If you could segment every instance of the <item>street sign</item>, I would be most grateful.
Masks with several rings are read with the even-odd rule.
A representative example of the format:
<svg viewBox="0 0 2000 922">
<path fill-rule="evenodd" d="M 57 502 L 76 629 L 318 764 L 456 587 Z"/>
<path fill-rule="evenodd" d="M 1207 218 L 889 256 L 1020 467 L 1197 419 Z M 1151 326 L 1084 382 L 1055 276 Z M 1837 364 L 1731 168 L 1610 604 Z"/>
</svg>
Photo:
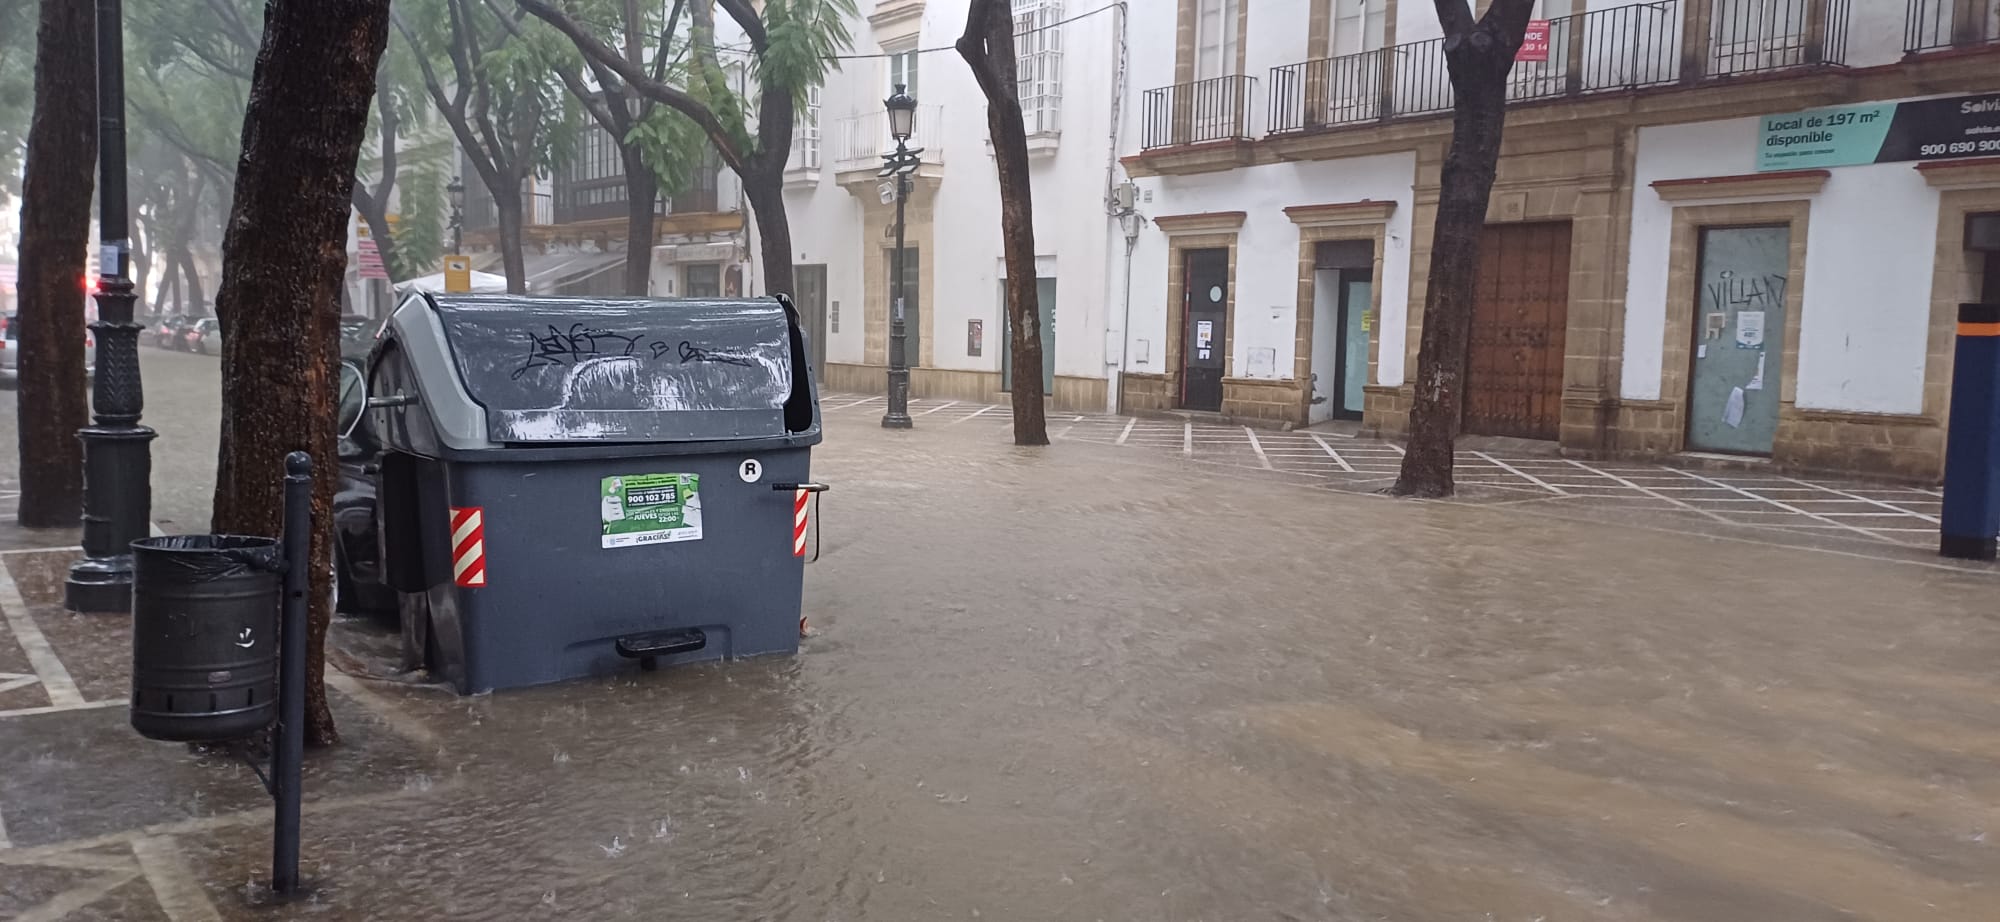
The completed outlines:
<svg viewBox="0 0 2000 922">
<path fill-rule="evenodd" d="M 365 237 L 358 240 L 358 257 L 359 277 L 364 280 L 388 280 L 389 276 L 386 270 L 376 241 Z"/>
<path fill-rule="evenodd" d="M 1771 171 L 2000 155 L 2000 94 L 1985 94 L 1829 108 L 1766 116 L 1759 119 L 1756 170 Z"/>
<path fill-rule="evenodd" d="M 1517 51 L 1515 62 L 1545 62 L 1549 61 L 1551 24 L 1549 20 L 1530 20 L 1527 24 L 1522 44 Z"/>
<path fill-rule="evenodd" d="M 445 256 L 444 264 L 445 288 L 448 293 L 469 293 L 471 289 L 471 274 L 469 258 L 461 255 Z"/>
</svg>

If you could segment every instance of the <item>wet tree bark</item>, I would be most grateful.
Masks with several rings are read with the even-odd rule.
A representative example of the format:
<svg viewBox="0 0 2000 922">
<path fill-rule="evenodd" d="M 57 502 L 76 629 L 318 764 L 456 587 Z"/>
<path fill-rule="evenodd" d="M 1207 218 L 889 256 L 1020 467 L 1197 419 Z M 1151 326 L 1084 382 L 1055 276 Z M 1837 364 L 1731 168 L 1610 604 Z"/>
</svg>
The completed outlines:
<svg viewBox="0 0 2000 922">
<path fill-rule="evenodd" d="M 212 528 L 217 532 L 277 536 L 282 518 L 282 459 L 289 451 L 306 450 L 314 457 L 312 583 L 307 685 L 307 740 L 313 746 L 338 742 L 324 688 L 325 636 L 331 615 L 331 507 L 337 471 L 334 423 L 337 395 L 340 290 L 344 271 L 347 217 L 379 59 L 386 43 L 390 0 L 274 0 L 267 6 L 265 28 L 253 75 L 231 215 L 224 238 L 224 275 L 217 307 L 230 332 L 224 337 L 222 429 Z"/>
<path fill-rule="evenodd" d="M 1533 6 L 1533 0 L 1495 0 L 1476 22 L 1463 0 L 1434 0 L 1445 35 L 1445 55 L 1455 97 L 1453 135 L 1443 164 L 1406 451 L 1393 495 L 1441 497 L 1454 494 L 1453 464 L 1455 440 L 1459 430 L 1480 242 L 1501 145 L 1509 73 Z"/>
<path fill-rule="evenodd" d="M 21 216 L 22 230 L 18 284 L 18 386 L 17 397 L 20 492 L 17 521 L 27 527 L 65 527 L 80 521 L 83 487 L 82 446 L 75 433 L 90 422 L 83 352 L 86 339 L 83 283 L 89 239 L 96 143 L 94 6 L 92 0 L 42 0 L 37 41 L 34 114 L 28 137 Z"/>
<path fill-rule="evenodd" d="M 659 182 L 656 174 L 648 167 L 636 146 L 621 144 L 621 158 L 625 173 L 628 208 L 627 248 L 623 282 L 625 295 L 647 296 L 650 286 L 651 250 L 655 237 L 655 203 L 659 193 Z"/>
<path fill-rule="evenodd" d="M 988 103 L 989 131 L 994 149 L 1000 191 L 1003 250 L 1005 260 L 1014 440 L 1017 445 L 1047 445 L 1043 382 L 1044 361 L 1039 314 L 1032 211 L 1032 190 L 1024 122 L 1019 101 L 1011 6 L 996 0 L 971 0 L 965 31 L 955 46 L 969 66 Z"/>
</svg>

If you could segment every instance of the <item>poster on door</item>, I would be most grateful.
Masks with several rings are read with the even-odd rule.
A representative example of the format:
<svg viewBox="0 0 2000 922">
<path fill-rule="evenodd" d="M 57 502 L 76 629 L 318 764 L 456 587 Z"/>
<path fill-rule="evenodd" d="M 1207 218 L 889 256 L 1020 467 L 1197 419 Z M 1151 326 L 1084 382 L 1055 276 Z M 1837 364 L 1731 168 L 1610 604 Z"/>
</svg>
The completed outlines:
<svg viewBox="0 0 2000 922">
<path fill-rule="evenodd" d="M 1211 356 L 1214 322 L 1209 320 L 1198 320 L 1196 324 L 1196 336 L 1197 358 L 1201 360 L 1208 360 Z"/>
</svg>

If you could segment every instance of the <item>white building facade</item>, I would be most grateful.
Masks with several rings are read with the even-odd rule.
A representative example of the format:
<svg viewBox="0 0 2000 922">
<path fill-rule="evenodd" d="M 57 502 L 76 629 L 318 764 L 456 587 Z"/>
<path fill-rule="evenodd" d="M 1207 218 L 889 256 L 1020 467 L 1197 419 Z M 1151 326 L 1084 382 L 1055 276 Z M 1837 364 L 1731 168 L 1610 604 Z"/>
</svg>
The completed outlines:
<svg viewBox="0 0 2000 922">
<path fill-rule="evenodd" d="M 1547 59 L 1516 61 L 1503 151 L 1482 241 L 1463 427 L 1469 433 L 1551 440 L 1573 454 L 1653 456 L 1700 452 L 1769 459 L 1784 468 L 1845 470 L 1931 480 L 1941 472 L 1957 305 L 2000 296 L 2000 3 L 1989 0 L 1541 0 L 1535 15 Z M 1284 426 L 1348 416 L 1386 434 L 1405 427 L 1415 371 L 1442 160 L 1451 135 L 1450 98 L 1434 5 L 1406 0 L 1165 0 L 1133 5 L 1129 86 L 1120 153 L 1148 223 L 1136 249 L 1121 405 L 1127 410 L 1205 413 Z"/>
<path fill-rule="evenodd" d="M 883 102 L 900 83 L 919 103 L 910 146 L 924 149 L 905 208 L 906 317 L 913 395 L 984 400 L 1001 395 L 1008 379 L 999 191 L 982 93 L 952 45 L 965 29 L 966 0 L 866 0 L 852 30 L 854 48 L 802 113 L 787 178 L 786 204 L 792 230 L 798 300 L 823 344 L 825 385 L 836 390 L 882 390 L 886 377 L 896 204 L 877 174 L 892 147 Z M 1124 9 L 1089 0 L 1013 0 L 1024 113 L 1029 135 L 1046 390 L 1055 406 L 1098 412 L 1115 406 L 1118 340 L 1105 334 L 1121 322 L 1125 237 L 1110 206 L 1114 186 L 1125 180 L 1116 156 L 1125 143 L 1119 110 L 1131 102 L 1121 74 L 1127 56 Z"/>
</svg>

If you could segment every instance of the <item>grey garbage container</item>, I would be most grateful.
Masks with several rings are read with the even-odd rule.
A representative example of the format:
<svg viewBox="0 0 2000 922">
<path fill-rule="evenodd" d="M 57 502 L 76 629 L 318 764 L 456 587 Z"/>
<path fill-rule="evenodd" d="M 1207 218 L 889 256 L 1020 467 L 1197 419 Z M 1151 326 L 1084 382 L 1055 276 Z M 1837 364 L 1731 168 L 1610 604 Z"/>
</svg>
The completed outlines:
<svg viewBox="0 0 2000 922">
<path fill-rule="evenodd" d="M 553 682 L 644 665 L 797 651 L 804 560 L 794 540 L 795 514 L 822 429 L 799 318 L 786 299 L 596 299 L 414 294 L 396 308 L 369 362 L 370 414 L 384 445 L 378 493 L 385 576 L 402 597 L 403 618 L 424 620 L 404 637 L 426 638 L 426 659 L 463 693 Z"/>
</svg>

